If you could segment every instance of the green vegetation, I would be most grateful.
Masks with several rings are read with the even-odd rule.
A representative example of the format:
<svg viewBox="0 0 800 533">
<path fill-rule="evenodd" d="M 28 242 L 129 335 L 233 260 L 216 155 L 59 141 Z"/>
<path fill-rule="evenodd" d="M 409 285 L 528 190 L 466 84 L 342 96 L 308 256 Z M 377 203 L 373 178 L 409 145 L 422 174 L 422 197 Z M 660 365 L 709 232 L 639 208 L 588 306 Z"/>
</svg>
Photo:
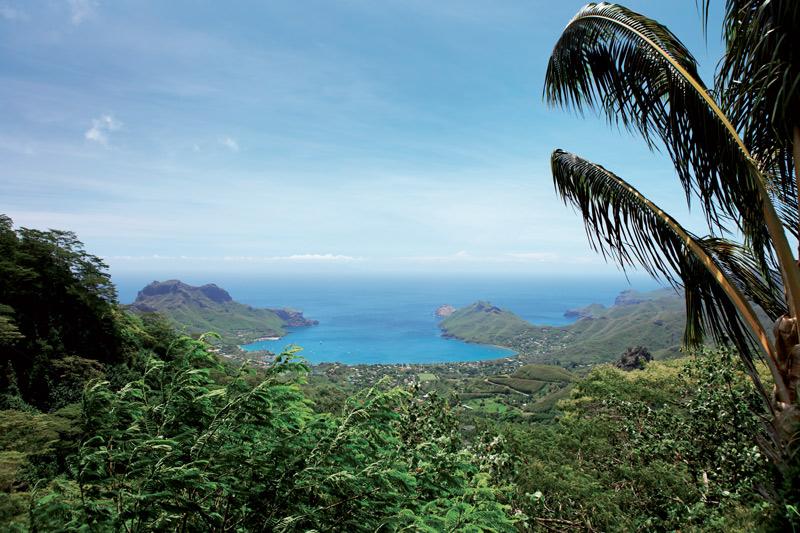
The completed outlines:
<svg viewBox="0 0 800 533">
<path fill-rule="evenodd" d="M 548 384 L 542 381 L 526 379 L 522 379 L 513 377 L 494 376 L 486 379 L 489 383 L 507 387 L 515 391 L 530 395 L 538 392 Z"/>
<path fill-rule="evenodd" d="M 647 293 L 623 293 L 616 304 L 608 309 L 596 304 L 575 312 L 582 317 L 572 324 L 559 327 L 533 325 L 510 312 L 503 310 L 484 302 L 479 302 L 458 310 L 440 323 L 444 334 L 471 342 L 496 344 L 514 349 L 525 359 L 564 365 L 573 365 L 614 361 L 628 347 L 634 344 L 647 346 L 656 358 L 661 359 L 679 356 L 685 320 L 684 302 L 674 291 L 660 290 Z"/>
<path fill-rule="evenodd" d="M 467 401 L 464 405 L 465 407 L 478 410 L 482 412 L 489 413 L 503 414 L 509 411 L 511 407 L 505 403 L 493 398 L 481 398 L 479 399 L 472 399 Z"/>
<path fill-rule="evenodd" d="M 84 252 L 74 236 L 60 243 L 39 234 L 29 247 L 44 249 L 36 264 L 24 253 L 11 254 L 3 266 L 9 273 L 34 279 L 56 271 L 62 278 L 47 281 L 52 294 L 69 294 L 73 297 L 44 303 L 37 284 L 0 295 L 8 319 L 0 351 L 5 379 L 0 390 L 0 529 L 12 531 L 453 531 L 650 530 L 743 531 L 786 528 L 795 519 L 774 464 L 756 445 L 770 435 L 762 423 L 765 408 L 739 360 L 729 351 L 708 352 L 696 358 L 646 363 L 645 369 L 626 372 L 601 364 L 582 377 L 561 368 L 508 358 L 501 361 L 442 365 L 353 367 L 331 364 L 308 368 L 295 352 L 282 354 L 270 364 L 257 366 L 217 356 L 203 337 L 184 337 L 155 315 L 134 316 L 118 306 L 111 292 L 102 300 L 76 265 L 96 265 L 93 279 L 108 280 L 99 261 Z M 45 305 L 41 317 L 63 316 L 62 304 L 81 309 L 73 300 L 99 306 L 109 315 L 89 313 L 78 322 L 88 329 L 87 348 L 94 336 L 112 335 L 106 353 L 90 358 L 63 348 L 79 346 L 68 322 L 37 322 L 25 297 Z M 37 363 L 44 377 L 40 399 L 18 383 L 34 383 L 19 357 L 38 353 L 47 346 Z M 26 231 L 10 229 L 15 247 Z"/>
<path fill-rule="evenodd" d="M 209 331 L 213 331 L 221 336 L 223 342 L 232 345 L 250 343 L 262 337 L 284 336 L 287 326 L 310 326 L 317 322 L 305 319 L 301 312 L 287 309 L 264 309 L 254 308 L 234 301 L 226 291 L 213 284 L 196 287 L 188 285 L 177 280 L 170 280 L 163 282 L 153 282 L 140 291 L 131 309 L 139 313 L 160 313 L 172 322 L 178 330 L 190 335 L 197 335 Z"/>
<path fill-rule="evenodd" d="M 508 339 L 527 333 L 532 328 L 529 323 L 512 313 L 501 309 L 486 302 L 481 301 L 457 310 L 442 321 L 440 325 L 445 335 L 476 343 L 501 345 Z"/>
<path fill-rule="evenodd" d="M 43 410 L 53 410 L 80 399 L 83 383 L 107 369 L 120 376 L 128 371 L 138 352 L 146 348 L 164 353 L 166 343 L 174 333 L 165 329 L 156 316 L 145 320 L 123 313 L 116 304 L 116 292 L 101 260 L 87 253 L 73 233 L 53 230 L 45 232 L 23 228 L 14 229 L 8 216 L 0 215 L 0 315 L 3 319 L 0 323 L 0 409 L 36 407 Z"/>
<path fill-rule="evenodd" d="M 611 531 L 667 531 L 682 530 L 715 531 L 748 531 L 772 529 L 782 513 L 781 507 L 768 505 L 756 492 L 770 486 L 772 473 L 769 460 L 760 452 L 753 438 L 764 435 L 763 428 L 752 410 L 761 408 L 758 396 L 730 352 L 704 353 L 703 357 L 651 363 L 644 371 L 625 372 L 603 365 L 576 384 L 569 400 L 561 401 L 564 414 L 555 424 L 504 424 L 502 450 L 512 458 L 504 474 L 516 490 L 512 503 L 543 529 Z"/>
<path fill-rule="evenodd" d="M 634 344 L 647 346 L 656 359 L 675 357 L 679 355 L 685 321 L 685 311 L 683 299 L 673 292 L 666 294 L 662 291 L 657 291 L 655 296 L 633 304 L 617 305 L 595 313 L 568 326 L 561 340 L 563 347 L 554 351 L 542 360 L 550 361 L 592 363 L 613 361 L 630 346 Z"/>
<path fill-rule="evenodd" d="M 84 401 L 84 427 L 88 434 L 76 456 L 77 476 L 54 479 L 48 487 L 49 496 L 35 495 L 30 517 L 30 527 L 47 529 L 53 527 L 77 528 L 86 523 L 98 530 L 284 530 L 430 529 L 513 529 L 505 507 L 496 500 L 501 493 L 482 470 L 486 458 L 463 449 L 445 405 L 434 397 L 423 401 L 400 389 L 369 388 L 348 399 L 340 416 L 313 413 L 299 385 L 306 369 L 288 353 L 259 376 L 243 367 L 230 376 L 201 343 L 184 338 L 180 343 L 180 355 L 168 363 L 155 358 L 146 363 L 143 377 L 115 391 L 103 380 L 88 387 Z"/>
<path fill-rule="evenodd" d="M 575 312 L 578 322 L 563 328 L 538 327 L 483 301 L 456 312 L 441 322 L 446 335 L 516 348 L 520 355 L 495 361 L 427 366 L 307 367 L 293 350 L 259 366 L 220 357 L 207 341 L 217 329 L 228 340 L 281 333 L 286 325 L 303 318 L 286 310 L 254 310 L 236 303 L 218 286 L 189 287 L 176 281 L 146 287 L 133 312 L 120 306 L 104 264 L 68 232 L 14 229 L 10 218 L 0 215 L 0 530 L 21 532 L 102 531 L 796 531 L 800 525 L 800 480 L 798 424 L 800 274 L 787 238 L 799 236 L 797 169 L 800 165 L 800 69 L 795 34 L 800 24 L 800 3 L 787 0 L 727 0 L 725 22 L 726 52 L 713 94 L 700 80 L 694 58 L 674 34 L 654 21 L 614 4 L 588 4 L 570 21 L 553 50 L 544 94 L 552 104 L 599 108 L 611 121 L 641 133 L 650 146 L 661 140 L 689 197 L 696 193 L 709 222 L 709 237 L 694 236 L 623 180 L 602 167 L 558 149 L 551 159 L 558 194 L 580 210 L 594 246 L 625 267 L 637 264 L 685 289 L 683 297 L 626 294 L 609 310 L 596 305 Z M 660 360 L 639 359 L 624 370 L 605 364 L 633 345 L 646 345 Z M 760 313 L 775 323 L 774 336 L 767 335 Z M 690 356 L 671 358 L 682 341 Z M 713 350 L 702 345 L 707 334 L 716 342 Z M 552 361 L 576 370 L 539 364 Z M 725 240 L 741 234 L 742 244 Z"/>
<path fill-rule="evenodd" d="M 562 368 L 551 365 L 535 364 L 528 364 L 521 367 L 514 373 L 514 377 L 523 379 L 534 380 L 545 382 L 568 383 L 575 381 L 575 376 L 570 372 Z"/>
<path fill-rule="evenodd" d="M 561 400 L 567 398 L 573 382 L 577 380 L 576 376 L 570 372 L 562 368 L 550 365 L 534 364 L 529 364 L 518 368 L 512 375 L 493 375 L 486 378 L 485 382 L 496 388 L 487 390 L 479 397 L 486 398 L 506 393 L 503 397 L 504 401 L 519 411 L 519 415 L 525 419 L 543 422 L 553 420 L 559 413 L 557 403 Z M 525 397 L 521 398 L 507 395 L 511 392 Z M 470 398 L 466 394 L 462 393 L 460 398 Z"/>
</svg>

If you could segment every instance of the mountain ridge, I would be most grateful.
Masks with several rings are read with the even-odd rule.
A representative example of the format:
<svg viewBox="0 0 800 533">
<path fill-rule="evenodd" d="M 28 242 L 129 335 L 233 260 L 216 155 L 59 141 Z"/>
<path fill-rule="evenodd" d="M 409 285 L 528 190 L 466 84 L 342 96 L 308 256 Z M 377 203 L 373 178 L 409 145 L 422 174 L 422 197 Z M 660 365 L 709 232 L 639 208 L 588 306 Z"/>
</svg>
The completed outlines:
<svg viewBox="0 0 800 533">
<path fill-rule="evenodd" d="M 571 316 L 579 317 L 577 321 L 564 326 L 544 326 L 532 324 L 510 311 L 501 309 L 487 302 L 480 301 L 459 309 L 439 323 L 444 336 L 477 343 L 497 345 L 514 349 L 526 360 L 560 364 L 589 364 L 614 361 L 629 347 L 635 345 L 646 345 L 657 359 L 679 356 L 685 320 L 684 300 L 673 291 L 661 289 L 649 292 L 622 291 L 610 308 L 595 304 L 566 312 Z"/>
<path fill-rule="evenodd" d="M 300 327 L 316 325 L 318 321 L 305 318 L 302 311 L 286 308 L 257 308 L 235 301 L 226 290 L 213 283 L 197 286 L 193 286 L 176 279 L 163 281 L 153 281 L 138 292 L 136 299 L 129 307 L 132 311 L 140 313 L 159 313 L 165 316 L 178 327 L 193 335 L 212 331 L 218 333 L 225 342 L 240 344 L 251 342 L 264 337 L 281 337 L 286 334 L 286 327 Z"/>
</svg>

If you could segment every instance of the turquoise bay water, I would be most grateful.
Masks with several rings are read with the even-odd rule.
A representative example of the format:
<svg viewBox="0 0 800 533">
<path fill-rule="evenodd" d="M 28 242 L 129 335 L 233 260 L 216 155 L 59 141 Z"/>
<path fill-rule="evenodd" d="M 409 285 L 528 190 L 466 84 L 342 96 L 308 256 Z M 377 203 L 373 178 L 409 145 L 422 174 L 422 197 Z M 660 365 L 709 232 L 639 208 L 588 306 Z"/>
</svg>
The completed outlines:
<svg viewBox="0 0 800 533">
<path fill-rule="evenodd" d="M 288 335 L 277 341 L 262 341 L 245 346 L 249 350 L 264 349 L 277 352 L 291 343 L 303 347 L 302 355 L 313 363 L 337 361 L 348 364 L 406 363 L 413 364 L 494 359 L 511 355 L 512 351 L 497 347 L 473 344 L 441 337 L 433 311 L 442 304 L 465 306 L 477 300 L 487 300 L 536 324 L 561 325 L 571 322 L 562 315 L 568 309 L 595 303 L 611 305 L 620 291 L 631 288 L 623 278 L 589 279 L 529 278 L 376 278 L 337 277 L 315 278 L 185 279 L 187 283 L 197 284 L 213 282 L 228 290 L 235 300 L 257 307 L 289 307 L 302 310 L 306 317 L 319 320 L 319 326 L 292 329 Z M 118 283 L 122 302 L 134 300 L 136 290 L 147 282 Z M 640 278 L 633 282 L 633 288 L 645 290 L 657 288 L 652 281 Z"/>
</svg>

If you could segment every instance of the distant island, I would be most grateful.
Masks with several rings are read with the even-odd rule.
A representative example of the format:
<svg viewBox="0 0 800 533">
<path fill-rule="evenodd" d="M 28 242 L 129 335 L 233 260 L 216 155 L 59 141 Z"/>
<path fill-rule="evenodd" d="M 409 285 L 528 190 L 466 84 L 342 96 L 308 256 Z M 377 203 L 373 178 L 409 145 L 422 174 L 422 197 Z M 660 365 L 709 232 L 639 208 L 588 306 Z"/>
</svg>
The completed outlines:
<svg viewBox="0 0 800 533">
<path fill-rule="evenodd" d="M 138 313 L 160 313 L 179 328 L 191 334 L 214 332 L 218 333 L 226 344 L 242 344 L 270 338 L 279 338 L 285 335 L 287 327 L 300 327 L 317 325 L 318 321 L 305 318 L 301 311 L 283 308 L 279 309 L 256 308 L 234 301 L 227 291 L 214 284 L 192 286 L 177 280 L 154 281 L 139 291 L 136 300 L 130 305 L 130 309 Z"/>
<path fill-rule="evenodd" d="M 684 299 L 673 290 L 664 289 L 650 292 L 622 291 L 612 307 L 596 304 L 566 311 L 565 316 L 579 319 L 571 324 L 557 327 L 535 325 L 510 312 L 483 300 L 459 309 L 442 320 L 439 325 L 444 336 L 481 344 L 491 344 L 511 348 L 518 352 L 523 360 L 565 365 L 591 364 L 615 361 L 632 345 L 645 345 L 656 358 L 661 359 L 679 356 L 685 320 Z"/>
</svg>

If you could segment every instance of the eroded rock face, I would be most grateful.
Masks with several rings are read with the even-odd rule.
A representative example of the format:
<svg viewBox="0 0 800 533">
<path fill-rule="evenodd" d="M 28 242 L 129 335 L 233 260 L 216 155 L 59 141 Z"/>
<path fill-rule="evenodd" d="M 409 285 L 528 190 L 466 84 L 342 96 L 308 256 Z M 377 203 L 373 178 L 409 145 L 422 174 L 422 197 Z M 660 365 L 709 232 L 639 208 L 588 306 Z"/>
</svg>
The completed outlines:
<svg viewBox="0 0 800 533">
<path fill-rule="evenodd" d="M 640 370 L 644 368 L 647 362 L 651 361 L 653 358 L 649 351 L 644 346 L 638 346 L 636 347 L 627 349 L 615 366 L 625 371 Z"/>
<path fill-rule="evenodd" d="M 228 292 L 214 284 L 207 284 L 200 287 L 200 291 L 207 297 L 213 301 L 219 303 L 229 302 L 232 301 L 232 298 Z"/>
<path fill-rule="evenodd" d="M 168 280 L 163 282 L 154 281 L 142 289 L 137 295 L 136 304 L 146 304 L 147 297 L 154 297 L 167 295 L 171 294 L 176 295 L 180 295 L 187 300 L 201 300 L 200 294 L 212 301 L 216 303 L 223 303 L 233 301 L 228 292 L 214 284 L 207 284 L 200 287 L 195 287 L 184 283 L 178 280 Z"/>
<path fill-rule="evenodd" d="M 616 298 L 614 304 L 615 306 L 632 305 L 640 303 L 644 301 L 634 290 L 625 290 L 620 293 Z"/>
<path fill-rule="evenodd" d="M 593 318 L 595 314 L 605 310 L 605 306 L 601 304 L 593 304 L 580 308 L 574 308 L 566 310 L 563 315 L 566 318 L 575 318 L 579 319 L 588 318 Z"/>
<path fill-rule="evenodd" d="M 476 311 L 493 314 L 499 314 L 503 312 L 499 307 L 495 306 L 488 302 L 480 301 L 475 304 L 474 308 Z"/>
<path fill-rule="evenodd" d="M 438 307 L 435 312 L 435 315 L 440 318 L 445 318 L 453 314 L 456 310 L 456 308 L 449 304 L 445 304 Z"/>
<path fill-rule="evenodd" d="M 316 325 L 320 323 L 316 320 L 308 319 L 303 316 L 303 312 L 290 309 L 271 309 L 277 316 L 284 320 L 287 326 L 294 327 L 302 327 Z"/>
</svg>

